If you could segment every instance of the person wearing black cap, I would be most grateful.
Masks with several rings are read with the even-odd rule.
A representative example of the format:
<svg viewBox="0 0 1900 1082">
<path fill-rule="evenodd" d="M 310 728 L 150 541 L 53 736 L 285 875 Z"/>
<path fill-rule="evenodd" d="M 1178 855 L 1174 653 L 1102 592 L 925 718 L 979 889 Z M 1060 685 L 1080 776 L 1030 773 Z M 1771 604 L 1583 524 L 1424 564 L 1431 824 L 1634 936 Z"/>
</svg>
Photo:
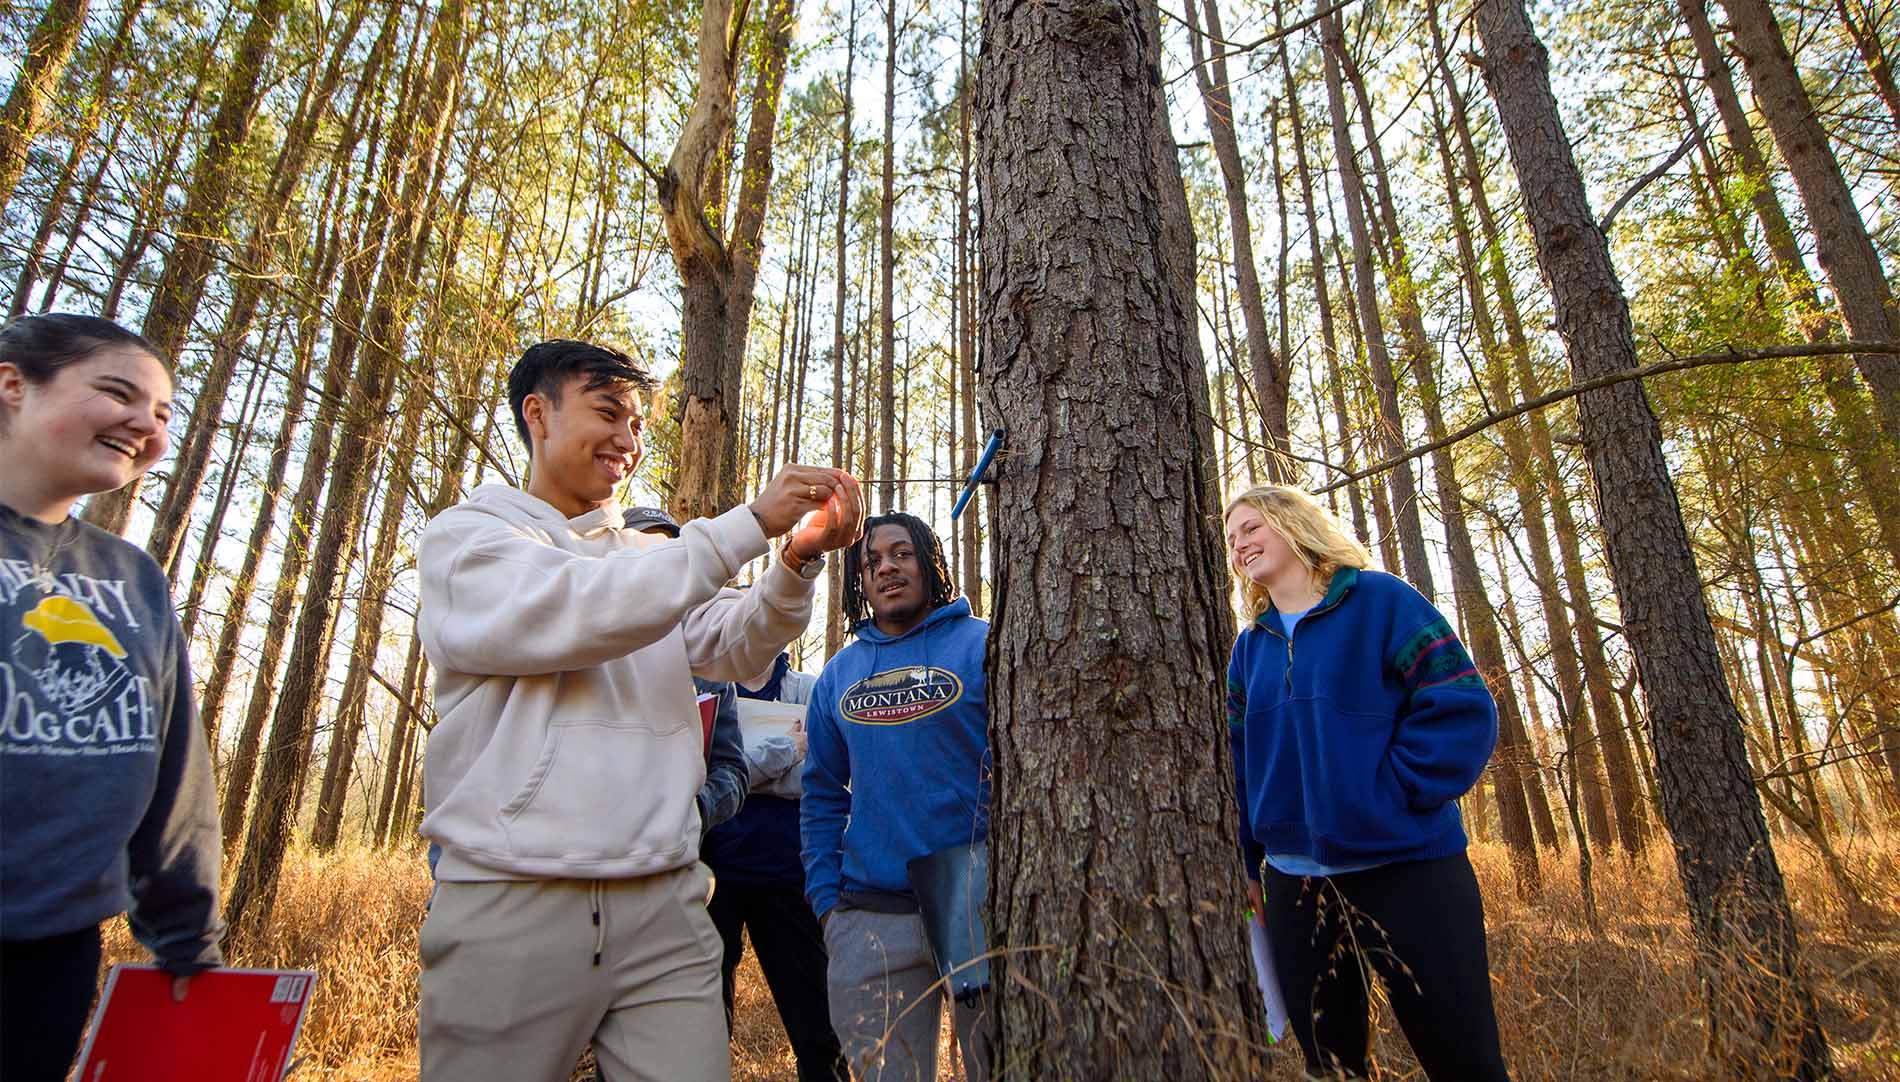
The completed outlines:
<svg viewBox="0 0 1900 1082">
<path fill-rule="evenodd" d="M 715 885 L 708 909 L 723 942 L 722 989 L 729 1030 L 733 1019 L 736 978 L 748 933 L 797 1061 L 800 1082 L 834 1082 L 848 1077 L 841 1046 L 827 1012 L 827 957 L 820 927 L 804 895 L 804 874 L 800 856 L 800 774 L 806 747 L 802 724 L 791 733 L 743 743 L 736 713 L 728 715 L 724 696 L 714 729 L 707 781 L 700 794 L 702 812 L 712 824 L 701 844 L 701 859 L 714 871 Z M 791 669 L 789 653 L 781 652 L 768 669 L 736 685 L 737 698 L 768 702 L 807 704 L 816 676 Z M 625 528 L 676 537 L 680 527 L 663 509 L 633 506 L 624 513 Z M 735 815 L 720 815 L 731 803 L 727 774 L 736 758 L 743 802 Z"/>
</svg>

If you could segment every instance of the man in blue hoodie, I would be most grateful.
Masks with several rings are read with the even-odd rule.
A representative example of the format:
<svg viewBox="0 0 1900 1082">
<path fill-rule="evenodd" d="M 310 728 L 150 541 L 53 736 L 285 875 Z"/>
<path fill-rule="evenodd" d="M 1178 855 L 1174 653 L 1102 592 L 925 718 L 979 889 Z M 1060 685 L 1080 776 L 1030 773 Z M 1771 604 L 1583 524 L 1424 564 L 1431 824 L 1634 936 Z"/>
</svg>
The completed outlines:
<svg viewBox="0 0 1900 1082">
<path fill-rule="evenodd" d="M 987 623 L 972 616 L 967 600 L 957 597 L 937 538 L 922 520 L 898 512 L 870 518 L 862 542 L 846 551 L 843 603 L 857 638 L 828 662 L 811 694 L 801 827 L 807 896 L 822 925 L 829 962 L 827 981 L 830 1014 L 855 1078 L 865 1082 L 923 1082 L 936 1079 L 936 1049 L 943 986 L 932 960 L 907 871 L 910 860 L 988 837 L 989 766 L 984 659 Z M 954 1021 L 968 1079 L 988 1078 L 988 1025 L 980 1010 L 957 1004 Z"/>
</svg>

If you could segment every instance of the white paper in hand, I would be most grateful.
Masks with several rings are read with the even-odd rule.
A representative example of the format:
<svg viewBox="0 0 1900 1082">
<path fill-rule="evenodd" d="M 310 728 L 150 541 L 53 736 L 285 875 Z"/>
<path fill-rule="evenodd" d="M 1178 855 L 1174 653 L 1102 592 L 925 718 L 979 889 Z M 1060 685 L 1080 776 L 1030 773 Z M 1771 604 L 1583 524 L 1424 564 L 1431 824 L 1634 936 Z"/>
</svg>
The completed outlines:
<svg viewBox="0 0 1900 1082">
<path fill-rule="evenodd" d="M 806 710 L 804 705 L 739 698 L 738 715 L 751 777 L 751 791 L 795 800 L 802 796 L 802 753 L 790 734 L 803 723 Z"/>
<path fill-rule="evenodd" d="M 1255 920 L 1249 919 L 1251 953 L 1258 985 L 1262 994 L 1270 1035 L 1277 1042 L 1283 1038 L 1288 1024 L 1288 1015 L 1271 955 L 1264 926 Z"/>
</svg>

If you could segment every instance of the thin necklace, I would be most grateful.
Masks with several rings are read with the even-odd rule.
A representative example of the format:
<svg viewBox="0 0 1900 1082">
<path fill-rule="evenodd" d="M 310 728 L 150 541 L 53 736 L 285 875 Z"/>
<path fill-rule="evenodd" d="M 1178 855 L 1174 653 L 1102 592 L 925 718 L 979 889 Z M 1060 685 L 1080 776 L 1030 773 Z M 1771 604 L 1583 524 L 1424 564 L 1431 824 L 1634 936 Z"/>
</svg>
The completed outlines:
<svg viewBox="0 0 1900 1082">
<path fill-rule="evenodd" d="M 42 582 L 50 587 L 57 584 L 51 573 L 53 563 L 68 544 L 77 531 L 77 521 L 70 516 L 54 528 L 54 536 L 43 557 L 34 564 L 32 579 L 37 582 Z"/>
</svg>

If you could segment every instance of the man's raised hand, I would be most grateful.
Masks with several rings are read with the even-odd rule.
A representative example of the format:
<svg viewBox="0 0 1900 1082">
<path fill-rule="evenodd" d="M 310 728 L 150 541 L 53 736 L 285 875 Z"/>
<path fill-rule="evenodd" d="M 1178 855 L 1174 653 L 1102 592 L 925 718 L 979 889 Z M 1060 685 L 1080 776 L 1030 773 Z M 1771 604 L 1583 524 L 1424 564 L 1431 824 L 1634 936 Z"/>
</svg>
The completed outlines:
<svg viewBox="0 0 1900 1082">
<path fill-rule="evenodd" d="M 848 479 L 855 491 L 856 482 L 841 470 L 792 464 L 782 469 L 766 485 L 749 506 L 767 536 L 776 537 L 792 530 L 806 514 L 826 507 Z"/>
<path fill-rule="evenodd" d="M 855 477 L 843 471 L 837 471 L 840 482 L 820 515 L 811 518 L 795 528 L 787 543 L 795 558 L 802 562 L 819 557 L 824 553 L 854 544 L 861 536 L 865 517 L 861 486 Z"/>
</svg>

